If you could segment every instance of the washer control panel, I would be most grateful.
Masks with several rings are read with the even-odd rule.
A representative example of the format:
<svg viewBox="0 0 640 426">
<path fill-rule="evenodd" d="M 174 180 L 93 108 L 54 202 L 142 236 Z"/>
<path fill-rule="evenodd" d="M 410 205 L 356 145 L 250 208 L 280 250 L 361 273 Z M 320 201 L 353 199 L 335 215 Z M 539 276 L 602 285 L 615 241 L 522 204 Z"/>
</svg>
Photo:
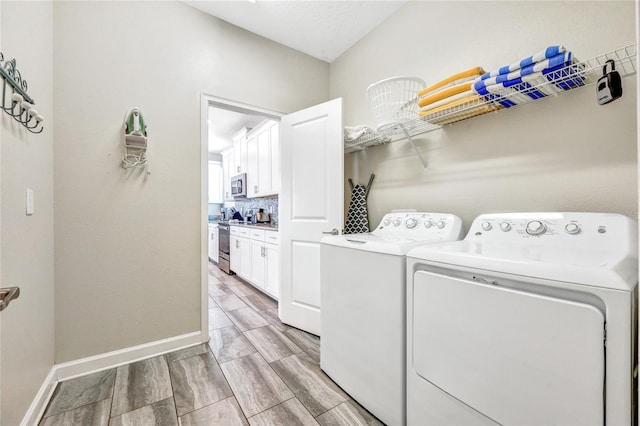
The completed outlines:
<svg viewBox="0 0 640 426">
<path fill-rule="evenodd" d="M 545 212 L 541 213 L 519 213 L 487 214 L 478 216 L 474 221 L 465 239 L 471 239 L 489 241 L 517 241 L 526 240 L 551 243 L 555 242 L 564 243 L 575 241 L 577 245 L 587 242 L 596 238 L 601 242 L 611 241 L 612 242 L 628 239 L 629 232 L 637 236 L 637 222 L 623 215 L 606 213 L 567 213 L 563 212 L 555 213 Z"/>
<path fill-rule="evenodd" d="M 462 224 L 461 219 L 454 215 L 450 214 L 419 212 L 393 212 L 385 215 L 378 226 L 372 233 L 382 236 L 399 237 L 406 237 L 419 239 L 424 238 L 432 238 L 440 235 L 448 238 L 452 236 L 456 238 L 460 237 L 462 233 Z"/>
</svg>

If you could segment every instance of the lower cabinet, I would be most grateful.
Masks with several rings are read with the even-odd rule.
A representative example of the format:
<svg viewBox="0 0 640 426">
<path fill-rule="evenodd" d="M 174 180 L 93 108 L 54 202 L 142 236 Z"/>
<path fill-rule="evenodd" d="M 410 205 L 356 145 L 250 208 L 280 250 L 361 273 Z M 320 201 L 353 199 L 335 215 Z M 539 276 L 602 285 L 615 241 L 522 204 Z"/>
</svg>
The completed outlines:
<svg viewBox="0 0 640 426">
<path fill-rule="evenodd" d="M 218 233 L 218 229 L 217 224 L 209 224 L 208 241 L 208 255 L 209 259 L 217 263 L 219 260 L 219 250 Z"/>
<path fill-rule="evenodd" d="M 277 299 L 279 298 L 279 240 L 277 231 L 268 231 L 260 229 L 237 227 L 232 226 L 230 241 L 230 268 L 240 277 L 262 291 Z M 248 237 L 239 236 L 241 233 Z"/>
<path fill-rule="evenodd" d="M 230 269 L 243 279 L 249 280 L 251 276 L 251 244 L 248 238 L 236 236 L 230 236 Z"/>
<path fill-rule="evenodd" d="M 273 296 L 277 299 L 279 298 L 280 290 L 280 271 L 279 264 L 280 260 L 279 251 L 279 246 L 274 244 L 265 244 L 266 262 L 265 285 L 265 291 Z"/>
<path fill-rule="evenodd" d="M 238 238 L 240 249 L 240 270 L 236 272 L 239 276 L 246 280 L 250 280 L 251 276 L 251 241 L 247 238 L 242 237 Z"/>
<path fill-rule="evenodd" d="M 240 269 L 241 254 L 240 253 L 240 242 L 238 236 L 230 235 L 230 269 L 237 274 L 239 273 Z"/>
<path fill-rule="evenodd" d="M 257 240 L 251 240 L 251 282 L 260 289 L 264 289 L 265 285 L 266 258 L 264 251 L 264 242 Z"/>
</svg>

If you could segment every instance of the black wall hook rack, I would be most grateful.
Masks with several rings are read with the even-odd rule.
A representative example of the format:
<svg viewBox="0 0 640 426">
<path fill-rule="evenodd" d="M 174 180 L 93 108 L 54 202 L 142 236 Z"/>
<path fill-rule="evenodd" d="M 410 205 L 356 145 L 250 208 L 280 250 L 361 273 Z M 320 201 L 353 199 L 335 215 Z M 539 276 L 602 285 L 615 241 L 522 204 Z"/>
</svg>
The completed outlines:
<svg viewBox="0 0 640 426">
<path fill-rule="evenodd" d="M 20 72 L 17 68 L 15 59 L 5 61 L 2 52 L 0 52 L 0 75 L 3 81 L 2 94 L 2 103 L 0 107 L 15 120 L 21 124 L 28 130 L 33 133 L 40 133 L 44 130 L 42 124 L 44 118 L 35 108 L 35 101 L 27 93 L 27 81 L 23 79 Z"/>
</svg>

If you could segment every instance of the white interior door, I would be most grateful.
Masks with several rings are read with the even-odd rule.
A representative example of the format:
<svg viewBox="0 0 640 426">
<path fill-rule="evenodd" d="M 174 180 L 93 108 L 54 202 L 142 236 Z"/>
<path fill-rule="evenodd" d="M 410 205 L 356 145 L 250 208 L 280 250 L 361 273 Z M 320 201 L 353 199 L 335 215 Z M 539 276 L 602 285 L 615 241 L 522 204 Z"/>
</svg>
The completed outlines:
<svg viewBox="0 0 640 426">
<path fill-rule="evenodd" d="M 333 100 L 283 117 L 280 125 L 281 171 L 282 175 L 279 208 L 281 239 L 281 296 L 279 306 L 279 316 L 283 322 L 320 336 L 320 316 L 321 312 L 320 289 L 320 240 L 324 233 L 342 229 L 343 218 L 343 163 L 344 159 L 342 127 L 342 98 Z"/>
</svg>

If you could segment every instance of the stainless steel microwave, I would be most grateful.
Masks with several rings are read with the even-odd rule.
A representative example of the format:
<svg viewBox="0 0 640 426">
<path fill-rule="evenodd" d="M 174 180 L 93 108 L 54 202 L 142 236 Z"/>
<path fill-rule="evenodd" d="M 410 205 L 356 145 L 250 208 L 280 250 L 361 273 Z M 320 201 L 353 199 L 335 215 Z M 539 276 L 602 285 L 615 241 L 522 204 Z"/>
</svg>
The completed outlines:
<svg viewBox="0 0 640 426">
<path fill-rule="evenodd" d="M 246 188 L 246 173 L 242 173 L 231 177 L 231 193 L 233 197 L 247 197 Z"/>
</svg>

